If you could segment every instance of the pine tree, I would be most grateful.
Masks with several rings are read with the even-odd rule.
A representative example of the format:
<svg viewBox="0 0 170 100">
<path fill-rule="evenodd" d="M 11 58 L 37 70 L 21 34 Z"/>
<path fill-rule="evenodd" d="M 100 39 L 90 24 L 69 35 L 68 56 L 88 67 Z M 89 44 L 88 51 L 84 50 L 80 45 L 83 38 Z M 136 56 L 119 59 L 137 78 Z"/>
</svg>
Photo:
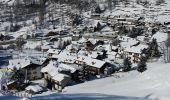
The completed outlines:
<svg viewBox="0 0 170 100">
<path fill-rule="evenodd" d="M 130 71 L 132 66 L 132 63 L 131 63 L 129 58 L 125 58 L 123 64 L 124 64 L 123 71 L 126 72 Z"/>
<path fill-rule="evenodd" d="M 11 75 L 11 80 L 17 81 L 16 82 L 17 90 L 19 90 L 19 91 L 24 89 L 23 85 L 25 80 L 25 76 L 22 70 L 21 69 L 17 70 L 18 69 L 14 68 L 14 72 L 12 76 Z"/>
<path fill-rule="evenodd" d="M 102 11 L 99 5 L 98 5 L 95 10 L 95 12 L 101 14 L 102 12 Z"/>
<path fill-rule="evenodd" d="M 150 56 L 153 57 L 160 57 L 161 55 L 161 53 L 158 48 L 158 44 L 156 39 L 153 39 L 151 43 L 150 44 L 149 48 Z"/>
<path fill-rule="evenodd" d="M 97 31 L 100 31 L 101 29 L 101 25 L 98 21 L 97 25 L 96 29 L 97 27 Z"/>
<path fill-rule="evenodd" d="M 24 39 L 22 38 L 24 37 L 19 37 L 18 39 L 17 37 L 16 46 L 18 50 L 21 50 L 22 53 L 23 47 L 23 46 L 25 43 Z"/>
<path fill-rule="evenodd" d="M 98 31 L 96 26 L 95 28 L 94 26 L 94 32 L 97 32 Z"/>
<path fill-rule="evenodd" d="M 108 0 L 107 3 L 108 1 L 108 8 L 111 12 L 112 8 L 112 0 Z"/>
<path fill-rule="evenodd" d="M 156 3 L 156 5 L 161 5 L 159 4 L 165 3 L 165 0 L 157 0 Z"/>
<path fill-rule="evenodd" d="M 146 64 L 147 58 L 143 56 L 142 56 L 138 65 L 137 71 L 142 73 L 143 72 L 147 70 L 147 65 Z"/>
<path fill-rule="evenodd" d="M 81 16 L 77 15 L 75 15 L 75 19 L 74 17 L 72 24 L 74 25 L 78 25 L 82 24 L 83 18 L 82 20 Z"/>
<path fill-rule="evenodd" d="M 14 69 L 14 73 L 11 78 L 11 79 L 16 81 L 20 83 L 23 83 L 25 78 L 23 73 L 20 68 L 18 71 L 15 67 Z"/>
</svg>

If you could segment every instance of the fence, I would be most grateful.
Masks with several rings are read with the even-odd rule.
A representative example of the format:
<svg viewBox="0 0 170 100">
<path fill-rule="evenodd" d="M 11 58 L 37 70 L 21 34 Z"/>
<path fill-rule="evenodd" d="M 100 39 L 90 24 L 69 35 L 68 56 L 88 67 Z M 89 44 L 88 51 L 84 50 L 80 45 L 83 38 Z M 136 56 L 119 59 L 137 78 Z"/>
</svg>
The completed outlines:
<svg viewBox="0 0 170 100">
<path fill-rule="evenodd" d="M 26 92 L 25 91 L 23 92 L 10 91 L 6 91 L 0 90 L 0 93 L 4 95 L 5 96 L 14 96 L 22 98 L 32 98 L 33 96 L 33 95 Z"/>
</svg>

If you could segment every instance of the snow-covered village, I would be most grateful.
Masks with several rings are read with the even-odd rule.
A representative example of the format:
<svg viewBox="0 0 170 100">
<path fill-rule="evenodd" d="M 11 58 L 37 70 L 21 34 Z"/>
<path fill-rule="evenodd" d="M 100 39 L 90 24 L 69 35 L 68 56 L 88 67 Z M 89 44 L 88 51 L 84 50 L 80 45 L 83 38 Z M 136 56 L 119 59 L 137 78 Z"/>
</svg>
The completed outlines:
<svg viewBox="0 0 170 100">
<path fill-rule="evenodd" d="M 0 100 L 170 100 L 170 0 L 0 0 Z"/>
</svg>

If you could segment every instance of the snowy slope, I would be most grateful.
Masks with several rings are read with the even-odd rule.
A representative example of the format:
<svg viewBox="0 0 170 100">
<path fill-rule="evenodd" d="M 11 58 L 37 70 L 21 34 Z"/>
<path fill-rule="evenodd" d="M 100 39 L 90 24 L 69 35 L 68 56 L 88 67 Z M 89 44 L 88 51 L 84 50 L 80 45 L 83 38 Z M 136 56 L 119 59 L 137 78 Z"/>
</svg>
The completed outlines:
<svg viewBox="0 0 170 100">
<path fill-rule="evenodd" d="M 40 94 L 30 99 L 34 99 L 49 100 L 49 99 L 56 100 L 104 100 L 170 100 L 170 91 L 169 93 L 170 87 L 170 62 L 169 64 L 155 63 L 151 63 L 153 64 L 148 64 L 148 70 L 142 73 L 138 73 L 137 71 L 133 71 L 126 73 L 118 73 L 113 75 L 113 76 L 106 78 L 99 79 L 72 86 L 66 87 L 63 91 L 63 93 L 59 93 L 51 92 L 49 91 L 42 94 Z"/>
<path fill-rule="evenodd" d="M 120 73 L 116 75 L 121 77 L 119 78 L 112 77 L 106 78 L 105 78 L 88 82 L 74 86 L 71 86 L 65 89 L 66 93 L 76 93 L 74 94 L 83 93 L 95 93 L 111 95 L 116 95 L 132 97 L 141 97 L 153 99 L 162 100 L 170 100 L 170 91 L 169 93 L 170 87 L 170 64 L 163 64 L 153 63 L 155 64 L 150 64 L 148 65 L 149 67 L 147 71 L 143 73 L 139 73 L 135 71 L 134 71 L 127 73 Z"/>
</svg>

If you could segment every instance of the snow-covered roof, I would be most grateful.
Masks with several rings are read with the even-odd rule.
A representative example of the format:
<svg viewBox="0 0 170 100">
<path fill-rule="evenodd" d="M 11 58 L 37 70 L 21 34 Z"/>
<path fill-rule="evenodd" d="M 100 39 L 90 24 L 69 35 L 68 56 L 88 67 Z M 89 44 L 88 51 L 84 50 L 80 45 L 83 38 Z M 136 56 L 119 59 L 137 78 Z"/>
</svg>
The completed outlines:
<svg viewBox="0 0 170 100">
<path fill-rule="evenodd" d="M 114 30 L 110 27 L 108 26 L 107 26 L 105 26 L 102 30 L 101 28 L 101 32 L 110 32 Z"/>
<path fill-rule="evenodd" d="M 41 86 L 37 85 L 31 85 L 25 88 L 27 89 L 25 90 L 30 91 L 30 90 L 36 93 L 42 91 L 43 89 Z"/>
<path fill-rule="evenodd" d="M 56 49 L 50 49 L 46 52 L 49 53 L 56 54 L 60 54 L 58 53 L 62 50 Z"/>
<path fill-rule="evenodd" d="M 113 56 L 117 55 L 117 52 L 111 51 L 112 52 L 107 52 L 108 55 L 112 55 Z"/>
<path fill-rule="evenodd" d="M 66 51 L 62 51 L 59 55 L 53 55 L 52 58 L 58 58 L 58 61 L 61 62 L 74 63 L 76 61 L 73 59 L 76 59 L 76 54 L 70 53 Z"/>
<path fill-rule="evenodd" d="M 48 58 L 42 57 L 37 57 L 39 58 L 35 57 L 30 57 L 27 59 L 31 60 L 31 63 L 39 65 L 42 65 L 47 59 Z"/>
<path fill-rule="evenodd" d="M 143 44 L 141 44 L 137 46 L 133 46 L 131 47 L 125 48 L 125 52 L 140 53 L 139 54 L 142 52 L 140 51 L 146 48 L 148 48 L 148 46 Z"/>
<path fill-rule="evenodd" d="M 66 50 L 70 50 L 73 49 L 78 50 L 79 48 L 79 46 L 77 45 L 71 44 L 67 46 L 66 45 Z"/>
<path fill-rule="evenodd" d="M 59 63 L 58 70 L 61 71 L 71 71 L 69 72 L 73 73 L 77 70 L 75 68 L 69 65 L 61 63 L 60 65 Z"/>
<path fill-rule="evenodd" d="M 59 73 L 53 77 L 52 78 L 53 80 L 61 82 L 62 81 L 66 78 L 70 78 L 70 76 L 63 74 Z"/>
<path fill-rule="evenodd" d="M 58 73 L 58 69 L 57 66 L 58 68 L 58 63 L 55 61 L 50 61 L 49 64 L 41 69 L 41 72 L 44 73 L 46 72 L 47 73 L 51 76 L 53 77 L 54 76 Z"/>
<path fill-rule="evenodd" d="M 83 13 L 83 17 L 84 16 L 88 18 L 92 17 L 91 16 L 91 11 L 90 11 Z"/>
<path fill-rule="evenodd" d="M 99 57 L 97 56 L 99 55 L 103 55 L 103 52 L 92 51 L 92 53 L 91 51 L 89 55 L 88 53 L 88 57 L 95 58 Z"/>
<path fill-rule="evenodd" d="M 8 82 L 7 81 L 7 85 L 9 85 L 14 83 L 17 82 L 13 80 Z"/>
<path fill-rule="evenodd" d="M 125 38 L 125 41 L 124 41 L 120 43 L 121 47 L 125 48 L 130 47 L 139 43 L 139 41 L 135 39 L 129 38 Z"/>
<path fill-rule="evenodd" d="M 79 57 L 75 60 L 79 61 L 84 62 L 86 65 L 97 68 L 101 68 L 106 62 L 96 59 L 91 58 L 86 56 L 77 56 Z"/>
<path fill-rule="evenodd" d="M 93 49 L 101 51 L 103 50 L 110 51 L 112 51 L 112 47 L 111 44 L 107 44 L 103 45 L 99 45 Z"/>
<path fill-rule="evenodd" d="M 137 36 L 137 40 L 142 41 L 144 41 L 145 37 L 146 36 Z"/>
<path fill-rule="evenodd" d="M 41 42 L 42 41 L 28 41 L 26 42 L 28 43 L 24 44 L 24 48 L 29 49 L 35 49 L 39 46 L 40 48 Z"/>
<path fill-rule="evenodd" d="M 90 41 L 94 46 L 99 40 L 98 39 L 90 38 L 87 40 Z"/>
<path fill-rule="evenodd" d="M 28 59 L 11 59 L 13 60 L 9 60 L 9 65 L 6 67 L 9 69 L 15 69 L 16 67 L 17 70 L 21 68 L 23 68 L 31 64 L 31 61 Z"/>
<path fill-rule="evenodd" d="M 45 45 L 41 46 L 41 49 L 51 49 L 53 47 L 50 45 Z"/>
<path fill-rule="evenodd" d="M 100 68 L 105 64 L 105 62 L 100 60 L 94 59 L 93 58 L 81 55 L 69 53 L 62 52 L 58 55 L 54 55 L 51 57 L 56 58 L 58 58 L 58 61 L 61 62 L 65 62 L 73 64 L 75 61 L 79 61 L 83 62 L 88 65 L 93 67 Z"/>
<path fill-rule="evenodd" d="M 118 36 L 118 39 L 121 41 L 126 42 L 131 39 L 130 37 L 126 36 Z"/>
<path fill-rule="evenodd" d="M 90 53 L 88 51 L 84 50 L 79 50 L 78 55 L 88 55 Z"/>
<path fill-rule="evenodd" d="M 7 67 L 8 69 L 12 69 L 16 68 L 17 70 L 21 68 L 24 68 L 31 64 L 41 65 L 45 62 L 47 58 L 43 58 L 39 57 L 40 58 L 30 57 L 26 57 L 28 58 L 19 59 L 15 59 L 9 60 L 9 65 Z"/>
<path fill-rule="evenodd" d="M 78 40 L 78 43 L 83 43 L 87 42 L 87 38 L 86 40 L 83 36 L 82 38 Z"/>
</svg>

